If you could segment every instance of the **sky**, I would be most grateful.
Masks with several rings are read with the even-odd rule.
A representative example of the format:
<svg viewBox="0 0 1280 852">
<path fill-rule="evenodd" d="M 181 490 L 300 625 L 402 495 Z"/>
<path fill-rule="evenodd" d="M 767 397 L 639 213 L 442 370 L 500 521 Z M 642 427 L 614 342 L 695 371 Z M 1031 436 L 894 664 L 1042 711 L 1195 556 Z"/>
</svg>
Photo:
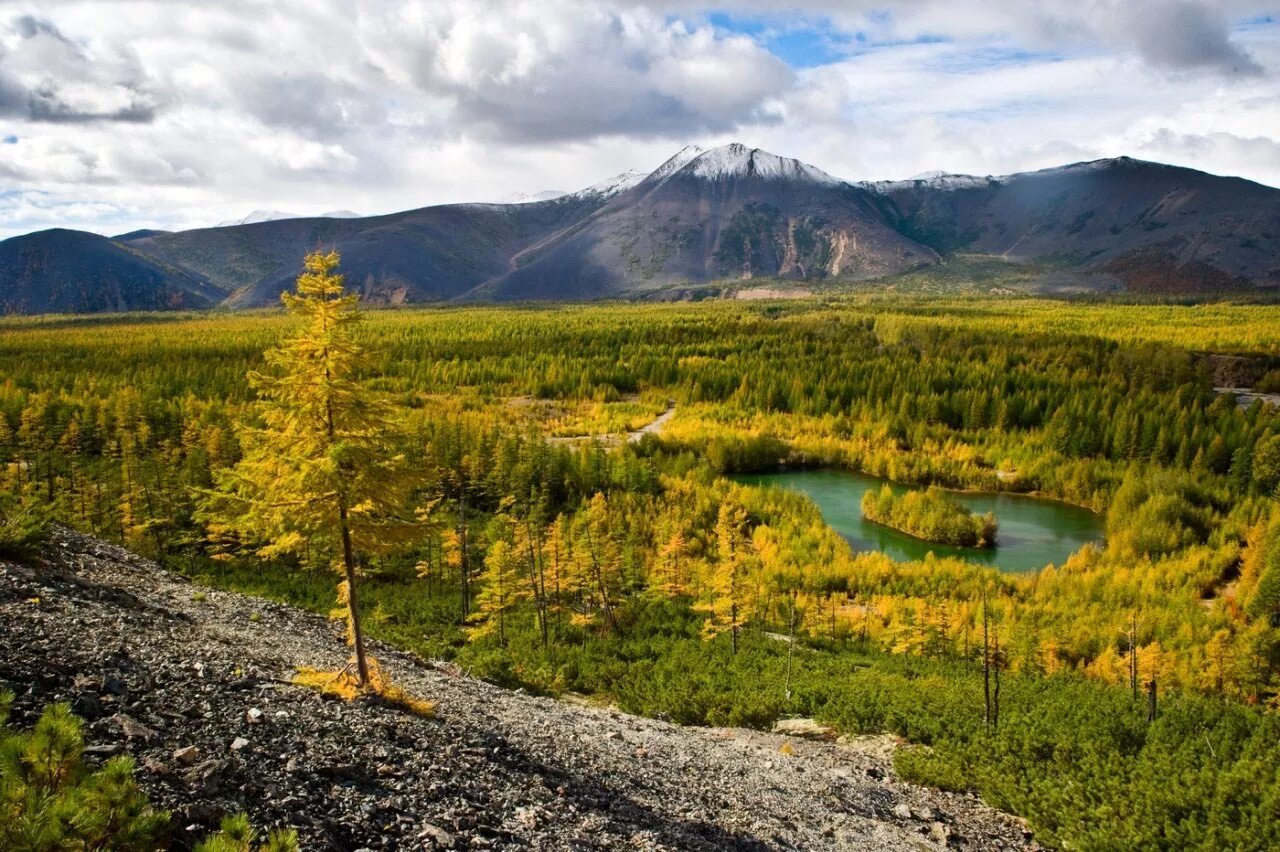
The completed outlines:
<svg viewBox="0 0 1280 852">
<path fill-rule="evenodd" d="M 310 216 L 339 208 L 372 214 L 458 201 L 501 201 L 546 190 L 572 191 L 630 168 L 653 169 L 683 145 L 737 142 L 803 160 L 847 180 L 901 179 L 927 171 L 999 175 L 1122 154 L 1280 185 L 1280 1 L 1138 0 L 906 0 L 902 2 L 746 0 L 725 4 L 488 0 L 220 0 L 0 0 L 0 238 L 56 226 L 113 234 L 144 227 L 170 229 L 208 226 L 266 208 Z"/>
</svg>

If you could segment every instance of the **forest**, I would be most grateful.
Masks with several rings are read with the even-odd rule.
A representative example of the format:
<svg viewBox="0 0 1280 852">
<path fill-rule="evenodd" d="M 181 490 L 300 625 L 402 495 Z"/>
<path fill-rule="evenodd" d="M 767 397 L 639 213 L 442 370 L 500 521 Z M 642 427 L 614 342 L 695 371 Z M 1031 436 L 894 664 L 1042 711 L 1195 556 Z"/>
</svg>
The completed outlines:
<svg viewBox="0 0 1280 852">
<path fill-rule="evenodd" d="M 355 303 L 316 308 L 308 322 L 334 322 L 353 358 L 337 394 L 351 410 L 340 443 L 307 447 L 279 403 L 290 397 L 287 368 L 304 360 L 297 312 L 0 319 L 0 545 L 19 550 L 51 518 L 124 544 L 194 578 L 330 612 L 338 581 L 345 616 L 359 630 L 427 656 L 452 659 L 491 681 L 548 693 L 582 692 L 632 711 L 694 724 L 767 726 L 784 715 L 812 715 L 846 732 L 895 731 L 909 742 L 897 764 L 907 778 L 981 793 L 988 802 L 1027 817 L 1041 842 L 1072 848 L 1273 848 L 1279 845 L 1277 676 L 1280 672 L 1280 411 L 1216 392 L 1206 354 L 1244 356 L 1272 378 L 1280 361 L 1280 314 L 1270 306 L 1085 304 L 1031 299 L 840 298 L 787 302 L 406 309 L 355 313 Z M 898 563 L 877 552 L 853 552 L 802 494 L 736 484 L 724 475 L 784 466 L 853 469 L 917 487 L 1030 492 L 1086 507 L 1105 516 L 1106 541 L 1029 575 L 1011 574 L 950 557 Z M 308 527 L 264 496 L 266 482 L 352 498 Z M 329 487 L 279 477 L 281 461 L 311 451 Z M 933 491 L 920 491 L 918 516 L 930 514 Z M 639 431 L 667 411 L 661 431 Z"/>
<path fill-rule="evenodd" d="M 934 486 L 925 490 L 911 490 L 898 497 L 886 483 L 879 492 L 867 491 L 861 502 L 861 510 L 867 519 L 902 531 L 926 541 L 965 547 L 994 547 L 998 530 L 998 521 L 993 512 L 978 517 Z"/>
</svg>

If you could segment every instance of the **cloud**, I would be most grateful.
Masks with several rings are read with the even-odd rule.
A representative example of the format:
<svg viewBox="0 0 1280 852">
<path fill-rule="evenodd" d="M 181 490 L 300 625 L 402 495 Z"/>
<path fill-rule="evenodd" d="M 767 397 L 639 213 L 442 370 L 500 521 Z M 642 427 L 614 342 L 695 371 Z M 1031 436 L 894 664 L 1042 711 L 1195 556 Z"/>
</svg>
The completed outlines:
<svg viewBox="0 0 1280 852">
<path fill-rule="evenodd" d="M 422 96 L 448 101 L 455 124 L 469 134 L 487 135 L 513 143 L 576 140 L 613 135 L 657 136 L 721 131 L 746 121 L 769 119 L 769 101 L 787 92 L 795 78 L 787 65 L 747 36 L 722 35 L 709 26 L 696 27 L 640 9 L 626 9 L 574 2 L 478 2 L 467 4 L 414 4 L 394 7 L 382 16 L 363 16 L 361 33 L 369 53 L 390 78 L 408 80 Z"/>
<path fill-rule="evenodd" d="M 0 235 L 59 221 L 110 233 L 146 226 L 183 227 L 236 218 L 257 207 L 310 214 L 342 207 L 372 212 L 583 186 L 630 168 L 653 168 L 682 144 L 742 141 L 803 159 L 851 180 L 901 177 L 932 169 L 997 174 L 1125 153 L 1280 183 L 1274 147 L 1280 138 L 1280 27 L 1255 0 L 1038 0 L 990 0 L 977 15 L 972 4 L 945 0 L 732 0 L 712 6 L 684 0 L 227 0 L 216 4 L 174 0 L 8 0 L 0 14 L 0 134 L 18 141 L 0 146 L 0 176 L 8 193 Z"/>
<path fill-rule="evenodd" d="M 1217 12 L 1206 4 L 1187 0 L 1148 0 L 1126 5 L 1123 19 L 1140 56 L 1154 66 L 1175 69 L 1211 68 L 1234 74 L 1261 75 L 1265 71 L 1245 50 L 1230 40 L 1226 16 Z"/>
<path fill-rule="evenodd" d="M 830 24 L 855 39 L 844 44 L 852 53 L 871 46 L 931 39 L 973 43 L 991 39 L 1009 39 L 1044 50 L 1104 50 L 1134 56 L 1151 67 L 1170 71 L 1205 70 L 1238 74 L 1260 74 L 1265 70 L 1232 33 L 1233 21 L 1274 14 L 1275 6 L 1262 0 L 1176 0 L 985 0 L 978 14 L 973 4 L 950 0 L 919 0 L 896 4 L 873 0 L 797 0 L 779 3 L 772 0 L 742 0 L 733 6 L 775 25 L 785 25 L 799 17 Z M 657 0 L 652 6 L 697 15 L 700 7 L 692 4 Z"/>
<path fill-rule="evenodd" d="M 125 45 L 113 45 L 102 53 L 94 54 L 83 45 L 68 38 L 50 21 L 27 14 L 11 20 L 0 44 L 0 113 L 24 116 L 34 121 L 77 123 L 91 121 L 149 122 L 154 119 L 157 103 L 146 74 Z"/>
</svg>

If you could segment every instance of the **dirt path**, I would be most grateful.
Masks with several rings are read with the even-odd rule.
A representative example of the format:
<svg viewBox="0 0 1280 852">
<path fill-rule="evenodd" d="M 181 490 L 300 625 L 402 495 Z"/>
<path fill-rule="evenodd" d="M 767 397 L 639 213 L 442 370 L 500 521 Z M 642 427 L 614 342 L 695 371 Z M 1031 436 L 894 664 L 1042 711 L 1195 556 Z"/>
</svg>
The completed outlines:
<svg viewBox="0 0 1280 852">
<path fill-rule="evenodd" d="M 639 429 L 627 433 L 627 443 L 637 443 L 646 435 L 651 434 L 656 436 L 661 434 L 666 424 L 676 413 L 676 407 L 674 403 L 669 403 L 667 409 L 652 421 Z"/>
<path fill-rule="evenodd" d="M 608 447 L 614 447 L 624 443 L 638 443 L 646 434 L 660 435 L 668 421 L 675 415 L 676 407 L 674 403 L 670 403 L 667 408 L 653 420 L 636 430 L 620 433 L 608 433 L 589 435 L 557 436 L 547 438 L 550 443 L 575 445 L 596 442 Z"/>
<path fill-rule="evenodd" d="M 1247 410 L 1258 399 L 1268 405 L 1280 407 L 1280 394 L 1257 392 L 1249 388 L 1215 387 L 1214 391 L 1219 394 L 1228 393 L 1235 395 L 1238 407 L 1242 410 Z"/>
<path fill-rule="evenodd" d="M 385 668 L 400 685 L 438 705 L 438 718 L 426 719 L 367 700 L 342 703 L 289 683 L 295 665 L 339 667 L 347 658 L 334 623 L 286 606 L 225 592 L 200 589 L 123 550 L 76 534 L 59 531 L 43 567 L 0 562 L 0 685 L 17 693 L 14 723 L 28 725 L 45 701 L 66 700 L 87 720 L 91 760 L 126 751 L 137 758 L 139 779 L 154 801 L 173 810 L 181 847 L 228 812 L 246 810 L 259 827 L 294 825 L 307 849 L 419 849 L 423 848 L 713 850 L 739 849 L 884 850 L 1030 848 L 1020 823 L 969 798 L 899 782 L 884 752 L 739 729 L 696 729 L 504 690 L 390 649 L 377 648 Z"/>
</svg>

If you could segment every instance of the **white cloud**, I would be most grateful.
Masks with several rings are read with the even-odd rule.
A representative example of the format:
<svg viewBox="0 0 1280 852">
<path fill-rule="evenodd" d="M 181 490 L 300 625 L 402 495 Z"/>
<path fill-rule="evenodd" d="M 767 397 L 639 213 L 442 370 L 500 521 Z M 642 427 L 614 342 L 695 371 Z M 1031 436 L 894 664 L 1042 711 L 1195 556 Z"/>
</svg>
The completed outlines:
<svg viewBox="0 0 1280 852">
<path fill-rule="evenodd" d="M 235 218 L 257 207 L 312 213 L 343 207 L 372 212 L 581 186 L 631 167 L 654 167 L 685 142 L 712 144 L 736 139 L 800 158 L 849 179 L 901 177 L 929 169 L 1000 173 L 1125 152 L 1279 184 L 1280 24 L 1245 20 L 1266 10 L 1259 3 L 1182 0 L 996 0 L 977 15 L 970 3 L 919 0 L 892 5 L 864 0 L 799 2 L 789 9 L 764 0 L 738 0 L 728 11 L 763 17 L 776 33 L 801 16 L 849 47 L 845 59 L 818 68 L 794 69 L 769 52 L 767 37 L 711 24 L 708 7 L 684 2 L 437 0 L 235 0 L 214 4 L 153 0 L 18 0 L 0 8 L 0 137 L 18 137 L 0 148 L 0 236 L 59 223 L 111 232 L 147 225 L 186 227 Z"/>
</svg>

